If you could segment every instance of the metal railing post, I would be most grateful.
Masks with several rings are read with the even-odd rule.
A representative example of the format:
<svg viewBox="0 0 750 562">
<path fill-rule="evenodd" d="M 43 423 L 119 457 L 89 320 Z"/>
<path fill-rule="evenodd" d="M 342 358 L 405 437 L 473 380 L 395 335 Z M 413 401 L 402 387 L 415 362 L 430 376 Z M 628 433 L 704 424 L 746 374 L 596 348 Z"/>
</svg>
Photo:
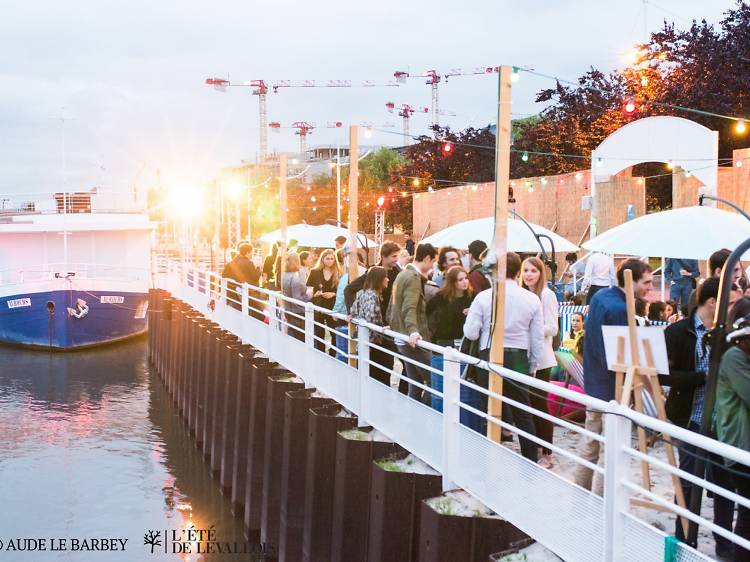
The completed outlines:
<svg viewBox="0 0 750 562">
<path fill-rule="evenodd" d="M 625 516 L 629 506 L 629 491 L 621 482 L 628 477 L 629 464 L 629 458 L 624 448 L 630 444 L 632 424 L 631 420 L 620 414 L 620 407 L 615 401 L 611 401 L 603 415 L 604 444 L 605 449 L 604 500 L 604 552 L 603 560 L 609 562 L 616 562 L 625 561 L 627 557 L 624 546 L 624 534 Z"/>
<path fill-rule="evenodd" d="M 245 318 L 249 315 L 249 287 L 247 283 L 243 283 L 241 286 L 240 296 L 241 300 L 241 307 L 243 323 Z"/>
<path fill-rule="evenodd" d="M 219 278 L 220 286 L 220 290 L 219 299 L 222 303 L 226 303 L 227 301 L 227 279 L 222 277 Z"/>
<path fill-rule="evenodd" d="M 369 376 L 370 366 L 369 362 L 370 350 L 369 344 L 370 338 L 370 329 L 365 326 L 356 326 L 358 329 L 357 354 L 358 358 L 357 368 L 358 372 L 359 396 L 359 426 L 367 425 L 368 410 L 367 405 L 368 405 L 366 393 L 366 383 Z"/>
<path fill-rule="evenodd" d="M 452 477 L 456 473 L 454 464 L 460 449 L 458 444 L 459 436 L 460 410 L 460 362 L 456 351 L 451 348 L 446 348 L 443 358 L 443 410 L 442 461 L 443 491 L 458 488 Z"/>
<path fill-rule="evenodd" d="M 306 347 L 313 348 L 315 347 L 315 340 L 314 335 L 315 331 L 314 316 L 314 309 L 312 303 L 308 302 L 305 305 L 304 316 L 305 322 L 304 327 Z"/>
</svg>

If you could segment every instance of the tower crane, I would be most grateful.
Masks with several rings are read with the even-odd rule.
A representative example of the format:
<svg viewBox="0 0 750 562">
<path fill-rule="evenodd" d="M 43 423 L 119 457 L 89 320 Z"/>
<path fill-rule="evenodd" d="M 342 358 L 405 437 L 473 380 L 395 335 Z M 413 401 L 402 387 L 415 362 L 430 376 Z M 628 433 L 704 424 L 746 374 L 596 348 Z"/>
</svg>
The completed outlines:
<svg viewBox="0 0 750 562">
<path fill-rule="evenodd" d="M 451 69 L 441 75 L 437 70 L 428 70 L 418 74 L 413 74 L 407 71 L 395 71 L 394 76 L 397 83 L 405 83 L 407 79 L 415 77 L 426 78 L 425 83 L 431 86 L 432 110 L 432 116 L 433 126 L 439 125 L 439 115 L 442 115 L 439 109 L 438 103 L 439 99 L 438 94 L 438 85 L 441 81 L 448 82 L 450 77 L 468 75 L 477 75 L 498 73 L 500 67 L 475 67 L 468 70 L 464 70 L 460 68 Z"/>
<path fill-rule="evenodd" d="M 315 123 L 300 121 L 293 122 L 290 126 L 282 126 L 280 122 L 273 121 L 267 125 L 275 132 L 278 132 L 280 129 L 285 128 L 297 129 L 295 134 L 300 136 L 300 152 L 303 158 L 307 150 L 307 137 L 317 126 Z"/>
<path fill-rule="evenodd" d="M 412 74 L 406 71 L 397 71 L 393 73 L 398 83 L 405 83 L 408 77 L 421 77 L 426 78 L 425 83 L 431 86 L 432 119 L 433 126 L 439 126 L 438 85 L 441 80 L 441 76 L 436 70 L 428 70 L 419 74 Z"/>
<path fill-rule="evenodd" d="M 240 82 L 233 82 L 227 79 L 213 77 L 206 79 L 205 83 L 214 87 L 217 91 L 226 92 L 228 87 L 247 87 L 252 89 L 250 94 L 259 96 L 259 159 L 262 164 L 267 156 L 267 117 L 266 96 L 269 90 L 277 94 L 281 88 L 321 88 L 386 87 L 398 87 L 399 83 L 395 81 L 384 82 L 372 80 L 363 80 L 359 82 L 354 82 L 350 80 L 280 80 L 272 82 L 267 80 L 257 79 Z M 302 134 L 302 129 L 300 129 L 301 142 L 311 130 Z"/>
<path fill-rule="evenodd" d="M 423 106 L 416 106 L 404 103 L 398 106 L 398 115 L 403 119 L 403 131 L 404 145 L 410 144 L 409 124 L 411 116 L 415 113 L 420 113 L 427 114 L 431 112 L 430 108 Z M 391 101 L 390 101 L 385 104 L 388 111 L 392 113 L 396 110 L 397 104 Z M 457 115 L 454 112 L 437 110 L 439 115 L 453 116 Z M 434 121 L 433 122 L 433 126 L 435 126 Z"/>
<path fill-rule="evenodd" d="M 215 78 L 207 78 L 205 83 L 212 86 L 218 91 L 225 92 L 227 87 L 246 87 L 251 88 L 251 95 L 257 95 L 259 102 L 259 130 L 260 134 L 259 143 L 259 159 L 260 163 L 264 163 L 267 156 L 267 133 L 266 120 L 267 116 L 266 99 L 268 88 L 264 80 L 251 80 L 240 83 L 232 83 L 229 79 Z"/>
<path fill-rule="evenodd" d="M 274 132 L 278 132 L 282 129 L 297 129 L 295 134 L 300 136 L 300 153 L 304 156 L 307 149 L 307 137 L 316 128 L 320 127 L 313 122 L 297 121 L 288 126 L 284 126 L 279 122 L 273 121 L 268 123 L 268 127 Z M 325 128 L 342 128 L 344 124 L 342 121 L 327 121 Z M 390 122 L 384 122 L 377 125 L 380 128 L 394 127 L 396 123 Z M 363 122 L 359 124 L 367 129 L 371 129 L 375 127 L 372 122 Z"/>
</svg>

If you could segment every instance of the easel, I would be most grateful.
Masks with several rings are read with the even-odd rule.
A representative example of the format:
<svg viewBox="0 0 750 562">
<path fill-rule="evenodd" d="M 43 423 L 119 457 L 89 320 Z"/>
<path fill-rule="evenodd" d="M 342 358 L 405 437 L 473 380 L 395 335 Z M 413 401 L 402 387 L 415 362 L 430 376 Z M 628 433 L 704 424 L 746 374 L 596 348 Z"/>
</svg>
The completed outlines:
<svg viewBox="0 0 750 562">
<path fill-rule="evenodd" d="M 625 270 L 624 274 L 628 327 L 628 337 L 630 348 L 631 365 L 627 365 L 625 359 L 625 337 L 619 336 L 617 342 L 617 363 L 612 367 L 616 374 L 616 399 L 622 406 L 630 407 L 631 394 L 635 404 L 635 410 L 644 415 L 643 400 L 643 390 L 650 390 L 656 407 L 657 419 L 667 421 L 664 398 L 661 386 L 658 380 L 651 344 L 647 339 L 641 341 L 647 366 L 641 366 L 635 319 L 635 303 L 631 270 Z M 680 478 L 675 474 L 671 474 L 677 505 L 685 510 L 686 505 Z M 672 512 L 653 501 L 636 498 L 631 498 L 631 505 L 645 507 L 660 511 Z M 668 463 L 673 467 L 677 466 L 671 437 L 665 434 L 664 439 Z M 641 469 L 644 489 L 651 490 L 650 470 L 648 462 L 641 460 Z M 647 454 L 648 448 L 645 429 L 639 426 L 637 430 L 640 453 Z M 681 522 L 686 536 L 688 531 L 688 519 L 681 516 Z"/>
</svg>

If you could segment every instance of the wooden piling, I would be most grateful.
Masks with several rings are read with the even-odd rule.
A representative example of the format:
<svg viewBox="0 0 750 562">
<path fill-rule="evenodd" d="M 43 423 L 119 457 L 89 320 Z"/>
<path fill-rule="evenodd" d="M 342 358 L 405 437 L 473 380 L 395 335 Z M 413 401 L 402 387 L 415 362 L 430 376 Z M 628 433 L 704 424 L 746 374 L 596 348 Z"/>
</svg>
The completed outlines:
<svg viewBox="0 0 750 562">
<path fill-rule="evenodd" d="M 315 408 L 334 403 L 332 399 L 318 395 L 313 387 L 300 390 L 287 392 L 285 398 L 282 451 L 280 500 L 279 546 L 278 551 L 280 561 L 294 561 L 302 559 L 302 552 L 306 487 L 307 481 L 306 477 L 308 457 L 310 411 Z"/>
<path fill-rule="evenodd" d="M 279 541 L 281 486 L 282 443 L 284 431 L 285 396 L 288 391 L 299 390 L 303 388 L 305 383 L 290 373 L 285 376 L 274 376 L 268 378 L 268 385 L 265 430 L 264 463 L 263 468 L 263 488 L 261 514 L 261 542 L 278 549 Z"/>
</svg>

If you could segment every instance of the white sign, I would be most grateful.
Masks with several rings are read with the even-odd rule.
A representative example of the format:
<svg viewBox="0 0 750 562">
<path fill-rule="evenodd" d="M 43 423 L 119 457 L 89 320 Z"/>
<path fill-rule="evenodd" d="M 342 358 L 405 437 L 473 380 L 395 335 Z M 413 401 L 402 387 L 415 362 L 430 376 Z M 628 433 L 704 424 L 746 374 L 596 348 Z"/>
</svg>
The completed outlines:
<svg viewBox="0 0 750 562">
<path fill-rule="evenodd" d="M 20 298 L 18 299 L 12 299 L 7 301 L 7 304 L 10 309 L 24 307 L 31 307 L 31 298 Z"/>
<path fill-rule="evenodd" d="M 100 303 L 105 304 L 120 304 L 124 303 L 124 296 L 117 296 L 101 295 L 100 298 Z"/>
<path fill-rule="evenodd" d="M 636 327 L 636 336 L 638 343 L 640 366 L 647 367 L 646 357 L 644 353 L 643 340 L 649 340 L 654 362 L 654 366 L 659 374 L 669 374 L 669 367 L 663 328 L 657 327 Z M 624 352 L 624 365 L 628 366 L 632 365 L 629 340 L 628 326 L 610 326 L 604 325 L 602 329 L 608 368 L 612 371 L 617 363 L 617 344 L 619 336 L 625 339 Z"/>
</svg>

